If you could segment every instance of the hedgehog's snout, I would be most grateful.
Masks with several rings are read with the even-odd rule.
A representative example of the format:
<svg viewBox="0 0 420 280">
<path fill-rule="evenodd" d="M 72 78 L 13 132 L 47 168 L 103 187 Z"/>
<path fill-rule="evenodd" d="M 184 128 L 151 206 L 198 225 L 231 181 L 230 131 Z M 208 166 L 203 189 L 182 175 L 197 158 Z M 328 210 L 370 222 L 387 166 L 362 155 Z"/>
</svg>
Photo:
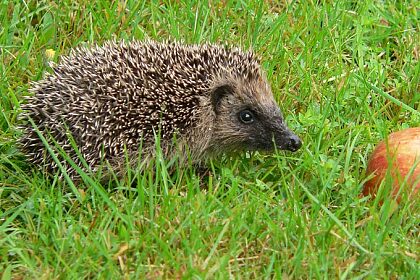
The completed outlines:
<svg viewBox="0 0 420 280">
<path fill-rule="evenodd" d="M 286 124 L 282 121 L 280 123 L 276 123 L 276 125 L 273 125 L 273 139 L 274 143 L 278 149 L 284 150 L 288 150 L 294 152 L 300 149 L 302 145 L 302 141 L 299 136 L 296 135 L 293 131 L 288 128 Z"/>
<path fill-rule="evenodd" d="M 302 142 L 300 138 L 295 134 L 289 130 L 286 135 L 287 136 L 283 136 L 285 144 L 284 143 L 284 148 L 287 150 L 294 152 L 298 150 L 302 146 Z"/>
</svg>

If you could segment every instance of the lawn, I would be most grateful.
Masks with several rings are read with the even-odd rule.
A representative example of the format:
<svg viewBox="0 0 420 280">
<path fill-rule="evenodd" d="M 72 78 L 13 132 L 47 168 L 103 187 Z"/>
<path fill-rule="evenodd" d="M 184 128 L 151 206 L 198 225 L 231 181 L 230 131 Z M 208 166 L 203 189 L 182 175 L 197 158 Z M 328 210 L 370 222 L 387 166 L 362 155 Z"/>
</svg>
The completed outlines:
<svg viewBox="0 0 420 280">
<path fill-rule="evenodd" d="M 398 205 L 386 195 L 389 185 L 383 184 L 384 194 L 375 199 L 359 196 L 366 178 L 365 170 L 369 156 L 377 143 L 391 132 L 420 125 L 420 6 L 417 0 L 397 1 L 216 1 L 204 2 L 189 1 L 12 1 L 0 2 L 0 247 L 0 279 L 118 279 L 123 278 L 144 279 L 228 279 L 355 279 L 420 279 L 420 214 L 418 201 L 403 201 Z M 111 39 L 121 40 L 146 39 L 181 41 L 188 43 L 214 42 L 253 50 L 261 59 L 276 98 L 290 127 L 302 138 L 304 145 L 297 153 L 279 152 L 272 154 L 246 153 L 240 156 L 211 162 L 209 176 L 199 176 L 192 167 L 174 169 L 167 160 L 159 161 L 150 168 L 135 172 L 128 170 L 124 178 L 105 183 L 90 177 L 78 185 L 60 178 L 60 173 L 48 178 L 41 170 L 27 164 L 17 146 L 20 105 L 28 94 L 29 82 L 41 79 L 44 72 L 49 71 L 48 60 L 59 61 L 59 57 L 79 45 L 104 42 Z"/>
</svg>

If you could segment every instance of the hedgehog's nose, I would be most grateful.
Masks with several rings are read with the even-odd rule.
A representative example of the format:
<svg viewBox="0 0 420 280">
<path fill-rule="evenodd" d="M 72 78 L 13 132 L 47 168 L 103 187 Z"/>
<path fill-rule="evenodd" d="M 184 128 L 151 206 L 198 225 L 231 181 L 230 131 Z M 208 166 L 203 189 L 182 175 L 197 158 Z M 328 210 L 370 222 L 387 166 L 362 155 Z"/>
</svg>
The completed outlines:
<svg viewBox="0 0 420 280">
<path fill-rule="evenodd" d="M 302 142 L 300 138 L 296 135 L 292 133 L 289 133 L 291 134 L 287 136 L 285 140 L 286 140 L 286 143 L 285 148 L 293 152 L 297 151 L 302 145 Z"/>
</svg>

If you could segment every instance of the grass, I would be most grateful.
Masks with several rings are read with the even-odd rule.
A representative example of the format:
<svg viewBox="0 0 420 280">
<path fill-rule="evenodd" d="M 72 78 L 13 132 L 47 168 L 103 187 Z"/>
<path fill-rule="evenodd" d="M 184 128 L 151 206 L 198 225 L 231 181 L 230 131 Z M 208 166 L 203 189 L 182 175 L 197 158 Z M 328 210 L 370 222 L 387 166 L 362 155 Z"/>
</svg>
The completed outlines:
<svg viewBox="0 0 420 280">
<path fill-rule="evenodd" d="M 417 200 L 396 205 L 385 194 L 373 200 L 359 195 L 366 178 L 364 172 L 369 154 L 377 142 L 392 131 L 420 125 L 420 15 L 417 1 L 225 1 L 212 3 L 191 1 L 59 1 L 14 1 L 0 1 L 0 93 L 0 279 L 111 278 L 210 278 L 267 278 L 300 279 L 351 278 L 386 279 L 390 278 L 419 279 L 419 204 Z M 191 167 L 167 172 L 168 162 L 160 162 L 151 169 L 132 173 L 120 181 L 103 185 L 93 177 L 72 189 L 68 181 L 58 178 L 48 179 L 38 170 L 30 169 L 17 149 L 19 108 L 31 81 L 40 79 L 46 68 L 46 52 L 56 51 L 54 59 L 83 43 L 101 42 L 113 39 L 179 39 L 189 43 L 215 42 L 252 48 L 262 59 L 274 92 L 290 126 L 302 137 L 305 146 L 297 153 L 254 154 L 212 163 L 213 173 L 207 178 L 199 178 Z"/>
</svg>

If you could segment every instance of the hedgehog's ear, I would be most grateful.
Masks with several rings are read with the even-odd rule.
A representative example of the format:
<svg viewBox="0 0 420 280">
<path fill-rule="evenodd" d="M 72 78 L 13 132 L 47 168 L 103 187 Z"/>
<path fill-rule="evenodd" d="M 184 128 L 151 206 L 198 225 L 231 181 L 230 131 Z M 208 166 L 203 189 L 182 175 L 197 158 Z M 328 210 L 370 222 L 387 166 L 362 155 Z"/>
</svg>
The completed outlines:
<svg viewBox="0 0 420 280">
<path fill-rule="evenodd" d="M 211 95 L 211 103 L 214 111 L 217 115 L 219 112 L 220 107 L 221 103 L 221 100 L 226 96 L 232 94 L 234 90 L 233 90 L 232 86 L 227 84 L 223 84 L 216 87 L 214 89 Z"/>
</svg>

